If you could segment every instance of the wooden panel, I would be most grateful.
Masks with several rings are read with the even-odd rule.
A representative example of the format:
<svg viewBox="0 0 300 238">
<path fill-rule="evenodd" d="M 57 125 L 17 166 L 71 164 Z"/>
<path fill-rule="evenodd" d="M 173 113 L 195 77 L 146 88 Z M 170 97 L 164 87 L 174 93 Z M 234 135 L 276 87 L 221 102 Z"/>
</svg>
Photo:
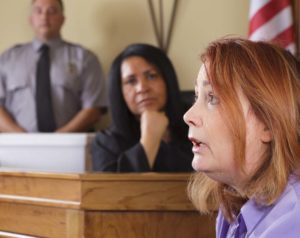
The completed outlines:
<svg viewBox="0 0 300 238">
<path fill-rule="evenodd" d="M 84 228 L 84 211 L 69 209 L 52 208 L 41 206 L 35 206 L 7 203 L 0 203 L 0 230 L 13 233 L 15 236 L 2 235 L 0 231 L 0 237 L 18 237 L 17 233 L 33 236 L 55 238 L 83 238 Z"/>
<path fill-rule="evenodd" d="M 155 181 L 124 181 L 114 181 L 97 183 L 89 182 L 85 182 L 83 186 L 82 208 L 92 210 L 96 209 L 103 210 L 194 210 L 186 195 L 186 187 L 187 183 L 186 181 L 180 182 L 179 181 L 173 182 L 171 181 L 167 182 Z"/>
<path fill-rule="evenodd" d="M 201 216 L 196 212 L 116 212 L 103 212 L 99 213 L 95 212 L 87 212 L 86 217 L 86 228 L 85 237 L 110 238 L 196 238 L 211 238 L 215 237 L 214 227 L 215 217 Z"/>
<path fill-rule="evenodd" d="M 83 183 L 82 188 L 82 208 L 92 210 L 172 210 L 176 211 L 189 210 L 194 210 L 190 202 L 187 198 L 186 191 L 186 187 L 190 174 L 186 173 L 171 174 L 169 173 L 130 173 L 116 174 L 103 173 L 101 174 L 94 174 L 82 175 L 82 179 Z M 101 175 L 101 181 L 99 179 Z"/>
<path fill-rule="evenodd" d="M 133 238 L 138 237 L 173 237 L 203 237 L 207 238 L 214 237 L 214 219 L 210 219 L 206 216 L 201 216 L 196 212 L 187 198 L 186 189 L 189 174 L 160 174 L 156 173 L 138 174 L 110 174 L 102 173 L 65 175 L 67 174 L 19 173 L 0 172 L 0 231 L 10 232 L 14 234 L 23 234 L 36 237 L 66 238 L 127 237 Z"/>
<path fill-rule="evenodd" d="M 36 175 L 40 173 L 2 173 L 0 179 L 0 200 L 7 202 L 13 201 L 17 203 L 36 204 L 47 206 L 57 206 L 73 208 L 80 207 L 93 210 L 98 209 L 102 210 L 113 209 L 123 210 L 130 209 L 137 210 L 141 209 L 146 210 L 194 210 L 191 204 L 187 199 L 185 190 L 189 174 L 160 174 L 156 173 L 134 174 L 118 174 L 114 173 L 110 174 L 101 173 L 95 174 L 86 174 L 74 176 L 68 176 L 61 174 L 45 174 L 41 173 L 39 177 Z"/>
<path fill-rule="evenodd" d="M 76 201 L 80 201 L 81 191 L 81 186 L 80 181 L 69 180 L 52 178 L 24 177 L 14 176 L 9 176 L 1 175 L 0 180 L 0 194 L 11 195 L 26 196 L 42 198 L 55 199 L 67 200 Z"/>
<path fill-rule="evenodd" d="M 66 238 L 83 238 L 84 236 L 84 231 L 85 227 L 84 226 L 85 217 L 85 212 L 80 210 L 68 210 L 67 214 L 66 223 Z"/>
<path fill-rule="evenodd" d="M 66 210 L 64 209 L 44 207 L 16 204 L 4 203 L 0 203 L 0 230 L 5 231 L 41 237 L 46 237 L 57 238 L 66 237 Z"/>
</svg>

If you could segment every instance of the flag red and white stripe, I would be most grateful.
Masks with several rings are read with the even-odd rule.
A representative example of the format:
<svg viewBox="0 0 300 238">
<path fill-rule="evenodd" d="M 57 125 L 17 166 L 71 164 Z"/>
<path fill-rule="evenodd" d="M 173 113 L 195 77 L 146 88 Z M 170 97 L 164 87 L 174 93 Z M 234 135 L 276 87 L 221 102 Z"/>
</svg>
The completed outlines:
<svg viewBox="0 0 300 238">
<path fill-rule="evenodd" d="M 261 40 L 275 42 L 295 54 L 296 52 L 295 34 L 294 31 L 292 9 L 290 0 L 250 0 L 250 12 L 249 16 L 250 20 L 249 29 L 249 39 L 255 41 Z"/>
</svg>

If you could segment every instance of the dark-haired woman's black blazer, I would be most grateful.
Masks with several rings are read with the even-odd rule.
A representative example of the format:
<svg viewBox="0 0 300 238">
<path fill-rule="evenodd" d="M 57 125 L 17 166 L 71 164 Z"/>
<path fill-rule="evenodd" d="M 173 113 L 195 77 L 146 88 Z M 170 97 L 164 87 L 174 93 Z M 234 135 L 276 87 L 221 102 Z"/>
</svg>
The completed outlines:
<svg viewBox="0 0 300 238">
<path fill-rule="evenodd" d="M 138 141 L 134 143 L 130 143 L 125 139 L 117 134 L 107 130 L 97 134 L 92 146 L 92 163 L 94 171 L 126 172 L 145 172 L 149 171 L 164 172 L 185 172 L 192 171 L 191 160 L 192 162 L 193 155 L 191 151 L 191 144 L 186 138 L 182 139 L 176 138 L 169 143 L 161 142 L 157 156 L 152 169 L 149 166 L 145 152 L 142 145 Z"/>
</svg>

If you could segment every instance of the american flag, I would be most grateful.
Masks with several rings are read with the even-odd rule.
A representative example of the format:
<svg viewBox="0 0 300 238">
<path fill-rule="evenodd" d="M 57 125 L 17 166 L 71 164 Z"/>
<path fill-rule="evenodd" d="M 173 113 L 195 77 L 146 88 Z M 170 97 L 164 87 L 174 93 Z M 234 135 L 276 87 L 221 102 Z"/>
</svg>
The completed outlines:
<svg viewBox="0 0 300 238">
<path fill-rule="evenodd" d="M 294 54 L 296 53 L 296 47 L 293 20 L 291 1 L 289 0 L 250 0 L 250 12 L 249 16 L 250 20 L 249 29 L 249 39 L 255 41 L 262 40 L 275 42 L 283 47 L 287 49 Z"/>
</svg>

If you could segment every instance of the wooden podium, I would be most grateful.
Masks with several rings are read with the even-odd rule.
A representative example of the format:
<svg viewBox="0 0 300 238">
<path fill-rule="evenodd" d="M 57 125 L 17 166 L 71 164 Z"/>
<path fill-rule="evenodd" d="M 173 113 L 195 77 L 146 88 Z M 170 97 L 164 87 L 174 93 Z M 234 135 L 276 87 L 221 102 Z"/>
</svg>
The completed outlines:
<svg viewBox="0 0 300 238">
<path fill-rule="evenodd" d="M 1 171 L 0 176 L 0 237 L 17 237 L 21 234 L 27 237 L 76 238 L 176 238 L 202 237 L 206 238 L 215 237 L 214 228 L 215 218 L 198 214 L 188 200 L 186 194 L 186 186 L 190 174 L 170 174 L 148 173 L 117 174 L 108 173 L 66 174 L 27 172 L 17 172 Z"/>
</svg>

